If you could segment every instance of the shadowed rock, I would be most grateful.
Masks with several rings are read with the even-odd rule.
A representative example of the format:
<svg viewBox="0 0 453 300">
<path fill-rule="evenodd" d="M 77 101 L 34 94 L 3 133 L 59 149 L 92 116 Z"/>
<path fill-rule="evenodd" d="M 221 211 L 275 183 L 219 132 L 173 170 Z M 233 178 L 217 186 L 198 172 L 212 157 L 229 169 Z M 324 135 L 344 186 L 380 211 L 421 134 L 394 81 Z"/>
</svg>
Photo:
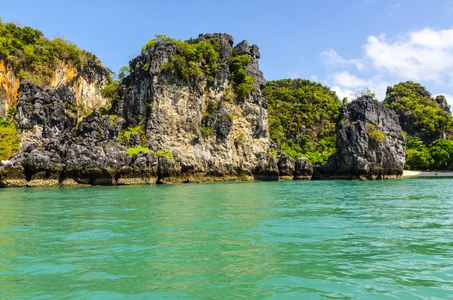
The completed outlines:
<svg viewBox="0 0 453 300">
<path fill-rule="evenodd" d="M 375 100 L 370 96 L 364 96 L 340 108 L 340 121 L 336 124 L 337 144 L 337 152 L 330 157 L 326 165 L 314 166 L 313 179 L 390 179 L 402 177 L 405 160 L 405 150 L 406 139 L 394 111 L 385 107 L 382 103 Z"/>
<path fill-rule="evenodd" d="M 108 116 L 102 116 L 97 109 L 88 115 L 82 115 L 79 101 L 68 86 L 62 85 L 55 89 L 44 89 L 32 83 L 21 84 L 14 123 L 22 133 L 20 147 L 22 151 L 0 166 L 0 186 L 55 186 L 141 184 L 238 180 L 253 180 L 254 170 L 270 175 L 278 173 L 275 161 L 270 160 L 260 169 L 259 165 L 266 153 L 269 143 L 267 102 L 259 89 L 265 82 L 258 65 L 259 53 L 257 46 L 244 41 L 233 48 L 233 38 L 227 34 L 201 34 L 198 38 L 189 40 L 189 44 L 207 41 L 214 44 L 218 55 L 217 67 L 208 68 L 198 60 L 198 75 L 184 79 L 175 63 L 173 69 L 164 68 L 174 58 L 183 55 L 183 50 L 175 43 L 164 41 L 157 42 L 149 52 L 138 56 L 130 62 L 130 73 L 121 83 L 118 90 L 121 99 L 114 99 Z M 230 68 L 232 54 L 250 56 L 250 64 L 244 67 L 248 75 L 254 78 L 255 88 L 241 99 L 235 98 Z M 150 153 L 128 154 L 126 148 L 149 147 Z M 173 159 L 153 156 L 161 150 L 173 153 Z"/>
<path fill-rule="evenodd" d="M 279 179 L 284 180 L 292 180 L 294 179 L 295 165 L 295 161 L 287 155 L 286 154 L 282 154 L 279 159 L 278 162 L 279 175 Z"/>
<path fill-rule="evenodd" d="M 303 157 L 298 159 L 297 159 L 295 163 L 295 168 L 294 179 L 297 180 L 311 180 L 313 173 L 313 169 L 312 165 L 308 160 L 307 158 Z"/>
</svg>

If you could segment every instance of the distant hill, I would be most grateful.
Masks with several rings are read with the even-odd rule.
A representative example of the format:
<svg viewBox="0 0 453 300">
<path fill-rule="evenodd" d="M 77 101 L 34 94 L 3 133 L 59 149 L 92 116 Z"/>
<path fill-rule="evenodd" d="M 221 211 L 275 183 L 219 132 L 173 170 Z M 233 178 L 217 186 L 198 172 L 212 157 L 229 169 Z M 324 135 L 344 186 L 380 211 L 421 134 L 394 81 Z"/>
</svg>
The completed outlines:
<svg viewBox="0 0 453 300">
<path fill-rule="evenodd" d="M 451 113 L 444 96 L 440 96 L 433 98 L 426 88 L 417 83 L 410 81 L 399 83 L 387 89 L 386 97 L 383 103 L 388 107 L 393 109 L 397 113 L 401 125 L 403 129 L 408 135 L 420 138 L 426 145 L 440 138 L 446 138 L 448 133 L 452 127 L 453 123 Z"/>
<path fill-rule="evenodd" d="M 312 163 L 317 162 L 326 162 L 328 157 L 335 151 L 335 124 L 341 104 L 335 92 L 324 86 L 318 83 L 307 80 L 299 79 L 282 79 L 284 80 L 269 81 L 263 90 L 263 94 L 267 97 L 269 108 L 269 126 L 270 136 L 274 146 L 294 159 L 303 156 L 307 157 Z"/>
</svg>

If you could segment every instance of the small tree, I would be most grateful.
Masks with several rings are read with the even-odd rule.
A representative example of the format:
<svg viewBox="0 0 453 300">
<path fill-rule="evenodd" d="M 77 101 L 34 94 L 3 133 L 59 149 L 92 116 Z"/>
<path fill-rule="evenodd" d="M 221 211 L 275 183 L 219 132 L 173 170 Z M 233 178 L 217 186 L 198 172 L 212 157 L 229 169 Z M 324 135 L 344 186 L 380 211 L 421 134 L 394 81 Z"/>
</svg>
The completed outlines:
<svg viewBox="0 0 453 300">
<path fill-rule="evenodd" d="M 118 78 L 120 80 L 124 79 L 125 77 L 129 75 L 130 71 L 130 67 L 124 66 L 122 66 L 119 71 Z"/>
<path fill-rule="evenodd" d="M 441 169 L 447 168 L 453 164 L 453 142 L 448 140 L 440 139 L 430 144 L 429 148 L 429 152 L 432 159 L 432 163 L 433 167 Z"/>
</svg>

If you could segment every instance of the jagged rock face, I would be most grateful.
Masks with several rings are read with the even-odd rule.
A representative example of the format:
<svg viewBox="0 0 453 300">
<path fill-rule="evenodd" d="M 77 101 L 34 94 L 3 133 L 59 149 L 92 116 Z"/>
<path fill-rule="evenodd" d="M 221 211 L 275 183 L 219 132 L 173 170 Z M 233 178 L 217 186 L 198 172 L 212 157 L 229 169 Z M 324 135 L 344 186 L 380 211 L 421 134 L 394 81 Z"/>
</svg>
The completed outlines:
<svg viewBox="0 0 453 300">
<path fill-rule="evenodd" d="M 88 61 L 80 72 L 68 61 L 62 61 L 59 65 L 55 66 L 54 74 L 48 83 L 44 84 L 43 89 L 49 88 L 55 90 L 64 86 L 73 92 L 76 101 L 75 105 L 93 110 L 106 104 L 107 100 L 101 95 L 100 90 L 108 84 L 108 71 L 103 67 L 98 65 L 92 61 Z M 16 76 L 12 67 L 3 60 L 0 60 L 0 116 L 4 117 L 10 107 L 17 105 L 16 100 L 20 93 L 19 88 L 22 83 L 27 84 L 23 82 Z"/>
<path fill-rule="evenodd" d="M 15 76 L 13 68 L 3 60 L 0 60 L 0 117 L 4 117 L 10 107 L 14 105 L 14 102 L 17 96 L 18 90 L 20 84 L 20 80 Z"/>
<path fill-rule="evenodd" d="M 259 70 L 258 61 L 260 57 L 259 47 L 256 45 L 249 46 L 248 42 L 245 40 L 240 43 L 234 47 L 233 51 L 233 55 L 246 55 L 251 58 L 251 62 L 246 68 L 247 73 L 251 76 L 255 78 L 255 88 L 260 89 L 265 87 L 266 81 L 263 76 L 263 73 Z"/>
<path fill-rule="evenodd" d="M 266 156 L 261 158 L 258 162 L 258 163 L 253 172 L 254 176 L 255 179 L 260 180 L 269 181 L 278 180 L 279 178 L 279 171 L 277 161 L 272 157 Z"/>
<path fill-rule="evenodd" d="M 52 138 L 61 139 L 62 134 L 74 128 L 77 122 L 77 111 L 71 109 L 76 102 L 74 95 L 67 86 L 62 86 L 55 90 L 46 90 L 32 83 L 24 83 L 19 90 L 20 96 L 17 102 L 17 110 L 15 116 L 15 121 L 19 129 L 24 132 L 21 139 L 21 145 L 28 143 L 39 142 L 43 139 L 48 139 Z M 65 103 L 68 108 L 66 110 Z"/>
<path fill-rule="evenodd" d="M 312 165 L 307 158 L 303 157 L 300 158 L 295 161 L 286 154 L 282 154 L 279 159 L 277 164 L 279 173 L 279 179 L 284 180 L 312 180 L 313 169 Z"/>
<path fill-rule="evenodd" d="M 450 105 L 448 105 L 447 101 L 445 97 L 446 96 L 440 95 L 436 97 L 435 100 L 439 106 L 439 108 L 443 111 L 448 113 L 451 114 Z"/>
<path fill-rule="evenodd" d="M 22 151 L 17 154 L 7 161 L 2 161 L 0 165 L 0 187 L 15 187 L 28 186 L 33 187 L 128 184 L 155 184 L 160 177 L 165 178 L 170 171 L 165 161 L 157 159 L 153 153 L 145 153 L 141 152 L 135 156 L 128 154 L 124 146 L 119 145 L 118 135 L 124 121 L 121 117 L 113 120 L 107 116 L 103 118 L 97 110 L 80 121 L 77 116 L 77 111 L 72 106 L 75 101 L 74 94 L 67 86 L 62 86 L 55 90 L 45 89 L 28 82 L 20 88 L 21 96 L 18 102 L 15 118 L 16 127 L 22 132 L 21 143 Z"/>
<path fill-rule="evenodd" d="M 283 180 L 291 180 L 294 178 L 295 166 L 295 161 L 287 155 L 286 154 L 282 154 L 278 160 L 279 178 Z"/>
<path fill-rule="evenodd" d="M 313 167 L 309 160 L 308 159 L 304 157 L 300 157 L 302 158 L 297 159 L 295 163 L 295 167 L 294 178 L 296 180 L 311 180 L 313 173 Z"/>
<path fill-rule="evenodd" d="M 118 133 L 121 126 L 121 121 L 114 122 L 109 117 L 102 118 L 97 110 L 78 124 L 77 111 L 74 107 L 76 100 L 72 91 L 66 86 L 61 86 L 55 90 L 45 89 L 31 83 L 22 84 L 19 90 L 21 95 L 17 103 L 17 111 L 14 120 L 18 129 L 22 132 L 20 146 L 22 151 L 8 161 L 2 162 L 0 169 L 0 186 L 47 186 L 93 184 L 101 184 L 106 185 L 115 183 L 114 172 L 118 167 L 132 163 L 132 157 L 126 153 L 125 148 L 118 144 Z"/>
<path fill-rule="evenodd" d="M 340 121 L 336 124 L 337 142 L 337 153 L 330 157 L 328 163 L 322 166 L 315 166 L 313 179 L 380 179 L 397 178 L 402 175 L 405 161 L 405 155 L 404 151 L 406 139 L 394 111 L 385 107 L 382 103 L 375 100 L 369 96 L 364 96 L 349 104 L 341 107 L 340 112 Z"/>
<path fill-rule="evenodd" d="M 265 82 L 258 68 L 258 46 L 249 47 L 246 41 L 236 48 L 232 48 L 234 39 L 227 34 L 200 35 L 191 43 L 216 37 L 221 46 L 219 52 L 219 68 L 210 80 L 206 76 L 187 82 L 162 71 L 161 67 L 179 50 L 173 43 L 157 43 L 152 54 L 141 55 L 130 62 L 131 71 L 120 87 L 121 100 L 112 104 L 111 116 L 102 117 L 97 110 L 85 117 L 78 107 L 80 94 L 73 89 L 75 75 L 70 72 L 56 72 L 53 89 L 46 89 L 30 83 L 21 85 L 15 118 L 16 127 L 22 132 L 20 147 L 22 151 L 0 165 L 0 187 L 25 186 L 64 186 L 89 185 L 143 184 L 237 180 L 252 180 L 255 172 L 266 175 L 268 179 L 278 179 L 277 163 L 266 154 L 269 140 L 267 121 L 267 103 L 260 91 L 260 86 Z M 243 101 L 231 100 L 231 76 L 230 72 L 231 52 L 236 52 L 251 57 L 247 70 L 255 79 L 255 89 Z M 152 151 L 148 153 L 141 152 L 136 155 L 127 154 L 126 147 L 148 146 Z M 125 139 L 123 133 L 131 126 L 140 129 L 140 133 L 135 132 Z M 99 79 L 96 72 L 83 75 L 95 81 Z M 158 155 L 159 150 L 171 150 L 171 156 Z"/>
<path fill-rule="evenodd" d="M 63 85 L 68 87 L 74 94 L 78 102 L 77 105 L 93 110 L 106 104 L 107 100 L 101 94 L 100 90 L 108 84 L 108 71 L 103 67 L 96 64 L 96 62 L 89 60 L 80 73 L 75 69 L 70 62 L 62 61 L 56 68 L 48 88 L 55 89 Z"/>
<path fill-rule="evenodd" d="M 266 154 L 269 140 L 267 102 L 260 92 L 260 88 L 265 82 L 261 72 L 258 68 L 259 51 L 255 44 L 251 48 L 245 40 L 232 49 L 233 38 L 226 34 L 207 34 L 188 41 L 189 45 L 216 37 L 220 46 L 219 55 L 219 68 L 209 81 L 207 74 L 196 80 L 185 81 L 180 78 L 176 78 L 167 72 L 162 71 L 162 66 L 175 54 L 180 53 L 175 44 L 166 42 L 157 42 L 151 54 L 143 54 L 130 62 L 130 74 L 121 84 L 122 101 L 113 104 L 111 114 L 122 114 L 128 124 L 140 124 L 145 132 L 147 145 L 152 151 L 169 150 L 178 158 L 177 162 L 184 171 L 191 173 L 205 173 L 215 176 L 219 175 L 246 176 L 250 177 L 260 158 Z M 252 60 L 246 68 L 247 74 L 255 79 L 255 89 L 243 102 L 230 99 L 232 93 L 230 68 L 231 52 L 235 55 L 247 55 Z M 238 174 L 238 170 L 243 170 L 244 174 Z"/>
</svg>

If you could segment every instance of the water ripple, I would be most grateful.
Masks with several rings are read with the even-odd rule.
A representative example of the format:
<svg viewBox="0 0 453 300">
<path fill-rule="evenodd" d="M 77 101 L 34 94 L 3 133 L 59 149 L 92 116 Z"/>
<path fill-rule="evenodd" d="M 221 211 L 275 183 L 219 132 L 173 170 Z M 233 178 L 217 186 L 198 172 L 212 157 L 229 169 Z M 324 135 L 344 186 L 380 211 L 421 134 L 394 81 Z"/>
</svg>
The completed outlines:
<svg viewBox="0 0 453 300">
<path fill-rule="evenodd" d="M 405 179 L 401 180 L 366 182 L 338 181 L 237 183 L 126 187 L 108 187 L 0 190 L 0 299 L 236 299 L 245 298 L 268 299 L 453 299 L 453 179 Z"/>
</svg>

